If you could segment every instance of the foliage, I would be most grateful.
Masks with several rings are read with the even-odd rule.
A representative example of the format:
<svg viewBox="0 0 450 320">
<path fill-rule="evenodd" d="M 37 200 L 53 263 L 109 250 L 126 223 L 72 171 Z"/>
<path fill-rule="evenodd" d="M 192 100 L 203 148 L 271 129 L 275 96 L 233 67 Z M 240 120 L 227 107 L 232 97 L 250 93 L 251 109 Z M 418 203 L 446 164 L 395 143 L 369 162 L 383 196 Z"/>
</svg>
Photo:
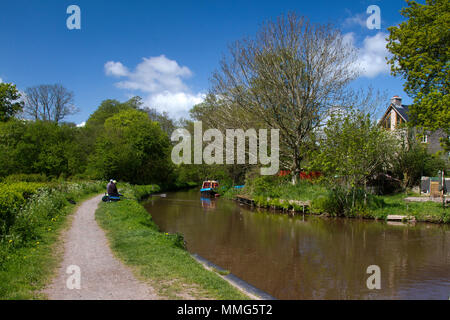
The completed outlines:
<svg viewBox="0 0 450 320">
<path fill-rule="evenodd" d="M 49 177 L 58 177 L 62 175 L 72 175 L 82 171 L 86 161 L 80 156 L 83 155 L 82 146 L 77 143 L 77 130 L 79 129 L 66 124 L 59 125 L 53 122 L 39 121 L 24 121 L 15 119 L 4 123 L 0 123 L 0 161 L 2 165 L 0 168 L 0 176 L 23 173 L 26 174 L 43 174 Z"/>
<path fill-rule="evenodd" d="M 13 240 L 16 246 L 21 245 L 32 239 L 37 239 L 40 225 L 49 223 L 55 217 L 62 208 L 81 194 L 88 193 L 97 192 L 104 189 L 104 183 L 94 182 L 64 183 L 53 183 L 17 182 L 15 183 L 0 183 L 0 189 L 3 191 L 0 194 L 0 241 Z"/>
<path fill-rule="evenodd" d="M 138 201 L 142 200 L 143 199 L 149 195 L 156 192 L 160 191 L 160 187 L 157 185 L 132 185 L 134 186 L 129 186 L 132 188 L 133 192 L 133 194 Z"/>
<path fill-rule="evenodd" d="M 450 82 L 450 49 L 449 45 L 450 41 L 450 3 L 446 0 L 427 0 L 425 5 L 415 1 L 407 0 L 408 7 L 402 8 L 401 13 L 407 20 L 396 26 L 390 27 L 387 47 L 392 54 L 392 58 L 389 61 L 392 73 L 396 75 L 401 75 L 406 81 L 404 85 L 405 92 L 414 98 L 414 103 L 410 108 L 410 124 L 414 126 L 421 126 L 428 130 L 446 129 L 448 134 L 450 119 L 450 97 L 449 92 Z"/>
<path fill-rule="evenodd" d="M 55 183 L 41 184 L 37 183 L 20 183 L 0 184 L 2 201 L 6 198 L 4 194 L 15 194 L 13 201 L 8 203 L 6 211 L 14 214 L 7 232 L 0 235 L 0 299 L 20 299 L 41 298 L 40 291 L 53 272 L 58 262 L 54 254 L 54 245 L 59 239 L 59 231 L 64 225 L 66 216 L 73 208 L 73 203 L 89 195 L 104 190 L 105 184 L 101 182 Z M 4 217 L 4 212 L 2 208 L 0 216 Z"/>
<path fill-rule="evenodd" d="M 37 120 L 33 121 L 20 120 L 13 118 L 6 122 L 0 122 L 0 180 L 13 181 L 45 181 L 55 179 L 68 179 L 75 180 L 83 179 L 112 178 L 133 182 L 146 183 L 155 182 L 167 185 L 173 184 L 176 179 L 170 157 L 171 144 L 166 134 L 162 131 L 157 123 L 150 120 L 148 114 L 137 109 L 141 106 L 140 98 L 136 97 L 123 103 L 113 100 L 105 100 L 87 122 L 85 127 L 77 127 L 71 124 Z"/>
<path fill-rule="evenodd" d="M 137 110 L 141 105 L 139 97 L 134 97 L 126 102 L 122 103 L 116 100 L 109 99 L 103 101 L 97 109 L 89 118 L 86 123 L 86 128 L 93 128 L 98 130 L 102 129 L 104 124 L 107 119 L 122 111 L 134 109 Z"/>
<path fill-rule="evenodd" d="M 323 136 L 320 142 L 319 150 L 312 162 L 312 166 L 319 169 L 324 175 L 325 179 L 329 179 L 334 184 L 340 184 L 348 189 L 355 188 L 365 188 L 368 180 L 373 176 L 388 167 L 395 152 L 397 142 L 391 134 L 382 128 L 365 113 L 358 110 L 354 110 L 346 113 L 338 112 L 334 113 L 330 118 L 323 132 Z"/>
<path fill-rule="evenodd" d="M 23 102 L 19 100 L 21 96 L 15 85 L 11 83 L 0 83 L 0 122 L 4 122 L 8 120 L 18 113 L 22 111 L 23 107 Z"/>
<path fill-rule="evenodd" d="M 20 173 L 16 174 L 12 174 L 6 177 L 2 180 L 3 183 L 24 182 L 47 182 L 48 178 L 43 174 L 29 174 Z"/>
<path fill-rule="evenodd" d="M 393 169 L 392 167 L 393 176 L 399 179 L 403 182 L 403 189 L 410 188 L 419 184 L 422 176 L 437 176 L 437 172 L 445 167 L 445 161 L 434 155 L 428 154 L 426 147 L 421 145 L 416 139 L 413 139 L 402 142 L 396 156 L 393 160 Z"/>
<path fill-rule="evenodd" d="M 97 140 L 92 165 L 99 178 L 121 180 L 133 183 L 163 182 L 167 182 L 171 172 L 173 170 L 170 158 L 170 142 L 167 136 L 161 129 L 157 123 L 150 120 L 147 114 L 141 111 L 129 109 L 118 113 L 106 120 L 104 126 L 104 132 L 100 134 Z"/>
<path fill-rule="evenodd" d="M 310 23 L 307 19 L 292 13 L 278 17 L 276 21 L 269 21 L 262 26 L 255 37 L 238 41 L 230 47 L 229 53 L 221 62 L 220 70 L 213 74 L 213 88 L 211 94 L 205 104 L 193 110 L 194 115 L 203 115 L 205 109 L 213 110 L 211 116 L 218 117 L 217 122 L 226 119 L 224 126 L 248 129 L 248 125 L 255 124 L 266 128 L 280 130 L 280 162 L 282 167 L 291 169 L 295 183 L 301 170 L 301 165 L 315 146 L 315 133 L 336 106 L 362 105 L 360 94 L 351 94 L 348 85 L 357 75 L 355 69 L 350 67 L 354 62 L 355 52 L 339 32 L 330 26 Z M 364 101 L 370 101 L 368 94 Z"/>
</svg>

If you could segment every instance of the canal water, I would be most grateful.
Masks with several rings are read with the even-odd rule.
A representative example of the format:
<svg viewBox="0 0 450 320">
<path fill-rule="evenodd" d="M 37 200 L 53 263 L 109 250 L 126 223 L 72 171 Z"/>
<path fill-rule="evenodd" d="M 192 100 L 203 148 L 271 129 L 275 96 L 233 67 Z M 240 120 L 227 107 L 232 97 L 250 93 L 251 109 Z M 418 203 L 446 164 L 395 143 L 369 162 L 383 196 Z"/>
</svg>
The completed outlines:
<svg viewBox="0 0 450 320">
<path fill-rule="evenodd" d="M 450 299 L 450 226 L 418 223 L 414 226 L 396 225 L 383 222 L 336 218 L 332 219 L 314 217 L 290 216 L 263 210 L 254 210 L 230 200 L 220 199 L 201 199 L 199 192 L 195 191 L 168 193 L 165 198 L 154 196 L 145 203 L 146 208 L 162 231 L 172 233 L 178 232 L 184 235 L 189 252 L 197 254 L 225 269 L 254 286 L 279 299 Z M 381 273 L 381 289 L 368 290 L 366 282 L 371 275 L 367 273 L 367 268 L 372 265 L 379 266 Z"/>
</svg>

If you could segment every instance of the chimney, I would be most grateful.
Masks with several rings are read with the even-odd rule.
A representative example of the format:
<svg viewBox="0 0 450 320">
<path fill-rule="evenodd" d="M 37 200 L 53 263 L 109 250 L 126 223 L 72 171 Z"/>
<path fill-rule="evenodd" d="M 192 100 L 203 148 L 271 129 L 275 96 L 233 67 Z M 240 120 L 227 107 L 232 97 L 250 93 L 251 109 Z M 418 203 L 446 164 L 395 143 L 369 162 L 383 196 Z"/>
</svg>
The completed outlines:
<svg viewBox="0 0 450 320">
<path fill-rule="evenodd" d="M 401 106 L 402 104 L 402 98 L 398 96 L 395 96 L 391 98 L 391 103 L 397 106 Z"/>
</svg>

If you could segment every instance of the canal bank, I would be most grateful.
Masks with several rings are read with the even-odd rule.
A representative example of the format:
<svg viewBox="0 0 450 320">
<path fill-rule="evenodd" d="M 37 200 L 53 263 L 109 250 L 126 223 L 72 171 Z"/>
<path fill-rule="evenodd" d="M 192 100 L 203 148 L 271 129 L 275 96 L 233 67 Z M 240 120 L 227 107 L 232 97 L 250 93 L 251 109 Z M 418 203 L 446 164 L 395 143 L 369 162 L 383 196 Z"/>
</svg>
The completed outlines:
<svg viewBox="0 0 450 320">
<path fill-rule="evenodd" d="M 261 209 L 253 209 L 225 199 L 201 199 L 198 190 L 167 193 L 166 198 L 152 197 L 144 205 L 162 231 L 173 233 L 178 232 L 183 234 L 189 252 L 198 254 L 214 264 L 230 272 L 246 282 L 278 299 L 448 299 L 448 289 L 450 285 L 450 230 L 448 225 L 422 224 L 397 226 L 382 221 L 304 216 L 291 217 Z M 366 268 L 372 265 L 379 265 L 382 276 L 382 290 L 369 290 L 365 284 L 368 276 Z"/>
<path fill-rule="evenodd" d="M 159 189 L 148 186 L 127 186 L 120 191 L 126 196 L 123 201 L 107 203 L 101 203 L 96 213 L 96 219 L 99 224 L 106 232 L 111 248 L 118 258 L 131 268 L 138 279 L 151 285 L 159 296 L 166 299 L 248 299 L 248 297 L 219 276 L 213 272 L 207 270 L 190 255 L 183 247 L 183 238 L 175 233 L 161 232 L 149 214 L 138 201 Z"/>
<path fill-rule="evenodd" d="M 378 220 L 390 220 L 389 216 L 401 216 L 404 221 L 426 222 L 440 224 L 450 224 L 450 211 L 447 204 L 447 208 L 443 207 L 442 201 L 432 201 L 426 197 L 419 197 L 415 192 L 409 192 L 386 195 L 366 195 L 367 199 L 362 193 L 356 196 L 360 199 L 352 203 L 350 195 L 342 190 L 333 190 L 327 185 L 305 181 L 300 182 L 296 185 L 289 184 L 277 179 L 272 180 L 257 179 L 249 181 L 245 188 L 238 189 L 230 188 L 221 191 L 221 195 L 227 199 L 234 200 L 249 206 L 279 211 L 293 215 L 298 214 L 305 214 L 319 216 L 355 218 Z"/>
</svg>

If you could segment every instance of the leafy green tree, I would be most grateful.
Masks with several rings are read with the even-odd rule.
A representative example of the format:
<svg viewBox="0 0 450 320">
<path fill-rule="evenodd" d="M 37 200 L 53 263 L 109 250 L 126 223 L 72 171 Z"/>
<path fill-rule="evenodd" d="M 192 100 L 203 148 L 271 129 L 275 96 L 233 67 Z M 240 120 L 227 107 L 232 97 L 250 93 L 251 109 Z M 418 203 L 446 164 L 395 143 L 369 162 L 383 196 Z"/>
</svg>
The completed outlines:
<svg viewBox="0 0 450 320">
<path fill-rule="evenodd" d="M 21 96 L 15 85 L 11 83 L 0 83 L 0 122 L 4 122 L 8 120 L 16 114 L 22 111 L 24 105 L 22 101 L 18 101 Z"/>
<path fill-rule="evenodd" d="M 436 176 L 438 171 L 439 170 L 445 167 L 445 162 L 438 157 L 428 153 L 426 147 L 422 145 L 415 139 L 404 139 L 400 144 L 400 145 L 393 160 L 393 165 L 392 172 L 394 176 L 402 181 L 402 186 L 404 189 L 412 187 L 419 184 L 422 176 Z"/>
<path fill-rule="evenodd" d="M 173 170 L 173 165 L 170 158 L 171 145 L 168 136 L 163 132 L 158 123 L 151 121 L 146 113 L 141 110 L 130 109 L 119 112 L 106 120 L 104 126 L 104 130 L 98 137 L 95 148 L 95 155 L 93 156 L 91 169 L 98 174 L 100 178 L 108 179 L 113 178 L 139 184 L 158 183 L 168 183 L 169 176 Z"/>
<path fill-rule="evenodd" d="M 319 169 L 330 182 L 330 185 L 340 185 L 348 191 L 351 191 L 351 196 L 355 195 L 354 190 L 361 189 L 366 193 L 367 182 L 381 170 L 385 170 L 389 165 L 394 157 L 397 143 L 391 133 L 378 126 L 376 121 L 372 120 L 369 115 L 358 110 L 354 110 L 349 112 L 337 112 L 332 115 L 327 123 L 320 140 L 319 150 L 312 160 L 312 167 Z"/>
<path fill-rule="evenodd" d="M 126 102 L 122 103 L 117 100 L 111 99 L 104 100 L 93 114 L 89 118 L 86 123 L 86 127 L 101 128 L 104 124 L 107 119 L 124 110 L 137 109 L 141 106 L 141 101 L 139 97 L 135 97 Z"/>
<path fill-rule="evenodd" d="M 151 120 L 159 123 L 160 126 L 163 131 L 170 137 L 172 133 L 177 127 L 175 121 L 171 119 L 168 113 L 164 111 L 165 112 L 160 112 L 153 108 L 146 107 L 142 109 L 142 110 L 146 112 Z"/>
<path fill-rule="evenodd" d="M 42 173 L 51 177 L 69 176 L 82 172 L 86 165 L 86 161 L 82 156 L 83 146 L 77 143 L 77 139 L 78 129 L 66 124 L 59 125 L 53 122 L 43 121 L 26 121 L 14 119 L 0 125 L 0 161 L 2 165 L 0 169 L 0 176 L 4 176 L 17 173 L 34 174 Z"/>
<path fill-rule="evenodd" d="M 449 94 L 450 76 L 449 72 L 450 68 L 450 2 L 446 0 L 427 0 L 425 5 L 415 1 L 407 0 L 408 7 L 402 9 L 401 14 L 408 19 L 397 26 L 387 28 L 390 32 L 387 47 L 393 56 L 388 60 L 393 75 L 400 75 L 406 80 L 404 88 L 408 95 L 414 98 L 414 103 L 410 108 L 410 124 L 414 126 L 420 126 L 427 130 L 446 129 L 450 134 L 450 98 Z M 449 150 L 448 140 L 446 145 Z"/>
</svg>

